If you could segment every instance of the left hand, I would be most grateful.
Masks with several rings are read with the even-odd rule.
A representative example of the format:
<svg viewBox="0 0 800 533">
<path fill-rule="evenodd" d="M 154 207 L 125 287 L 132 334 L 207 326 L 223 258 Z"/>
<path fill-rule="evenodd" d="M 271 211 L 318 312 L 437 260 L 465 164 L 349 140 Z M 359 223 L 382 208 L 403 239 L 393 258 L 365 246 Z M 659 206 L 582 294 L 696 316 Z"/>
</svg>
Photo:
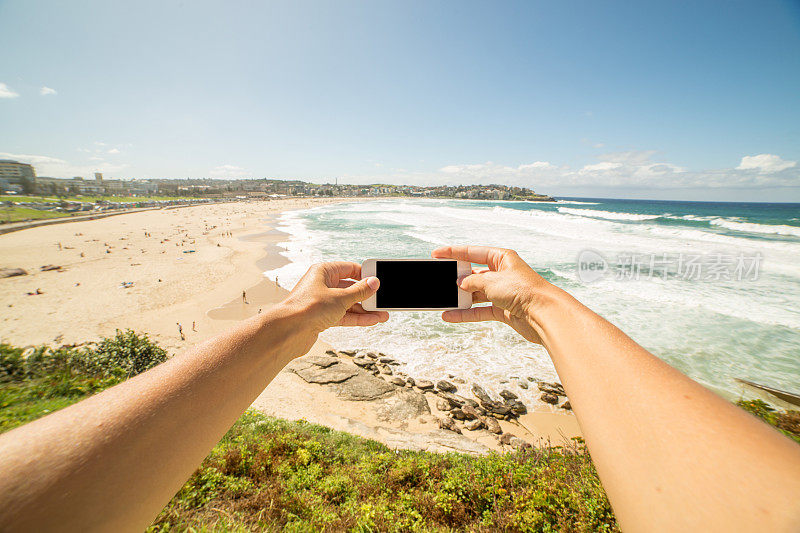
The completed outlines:
<svg viewBox="0 0 800 533">
<path fill-rule="evenodd" d="M 358 263 L 348 262 L 328 262 L 313 265 L 291 291 L 284 304 L 297 308 L 317 333 L 334 326 L 371 326 L 388 320 L 389 316 L 385 311 L 371 312 L 365 311 L 359 303 L 376 292 L 380 284 L 376 277 L 361 279 L 361 268 Z"/>
</svg>

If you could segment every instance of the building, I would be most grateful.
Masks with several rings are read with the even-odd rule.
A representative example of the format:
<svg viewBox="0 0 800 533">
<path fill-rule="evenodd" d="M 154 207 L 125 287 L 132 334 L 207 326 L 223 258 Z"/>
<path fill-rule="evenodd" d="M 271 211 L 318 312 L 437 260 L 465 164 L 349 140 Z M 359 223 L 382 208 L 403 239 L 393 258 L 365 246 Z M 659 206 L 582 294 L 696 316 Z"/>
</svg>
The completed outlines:
<svg viewBox="0 0 800 533">
<path fill-rule="evenodd" d="M 32 165 L 12 160 L 0 160 L 0 179 L 6 184 L 4 188 L 20 192 L 32 192 L 35 187 L 36 177 L 35 171 Z"/>
</svg>

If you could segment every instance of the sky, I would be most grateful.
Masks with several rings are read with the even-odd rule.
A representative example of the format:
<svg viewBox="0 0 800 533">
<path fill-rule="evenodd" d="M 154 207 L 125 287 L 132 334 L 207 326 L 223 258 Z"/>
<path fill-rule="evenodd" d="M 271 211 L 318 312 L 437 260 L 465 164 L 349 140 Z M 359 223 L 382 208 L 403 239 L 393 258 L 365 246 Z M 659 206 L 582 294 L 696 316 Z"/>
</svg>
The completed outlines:
<svg viewBox="0 0 800 533">
<path fill-rule="evenodd" d="M 441 184 L 496 183 L 523 186 L 551 195 L 699 200 L 800 201 L 800 0 L 718 1 L 386 1 L 75 1 L 0 0 L 0 157 L 33 163 L 39 176 L 90 176 L 95 171 L 120 178 L 249 177 L 297 178 L 312 182 Z"/>
</svg>

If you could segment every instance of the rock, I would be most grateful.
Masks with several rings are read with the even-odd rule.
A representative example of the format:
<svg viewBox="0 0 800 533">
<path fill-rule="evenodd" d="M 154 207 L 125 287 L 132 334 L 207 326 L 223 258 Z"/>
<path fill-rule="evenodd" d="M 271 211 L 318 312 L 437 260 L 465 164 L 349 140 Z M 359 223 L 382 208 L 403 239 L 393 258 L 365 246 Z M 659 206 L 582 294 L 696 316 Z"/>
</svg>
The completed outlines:
<svg viewBox="0 0 800 533">
<path fill-rule="evenodd" d="M 565 392 L 563 388 L 560 384 L 544 382 L 543 381 L 538 383 L 538 387 L 540 391 L 547 393 L 553 394 L 557 396 L 564 396 Z"/>
<path fill-rule="evenodd" d="M 572 410 L 571 404 L 569 400 L 566 400 L 560 407 L 563 409 L 568 410 Z"/>
<path fill-rule="evenodd" d="M 475 407 L 471 406 L 472 405 L 465 404 L 461 409 L 466 419 L 470 420 L 479 419 L 480 415 Z"/>
<path fill-rule="evenodd" d="M 58 270 L 58 271 L 62 270 L 62 266 L 58 265 L 54 265 L 50 264 L 51 265 L 45 265 L 40 267 L 40 270 L 44 272 L 45 271 L 51 271 Z"/>
<path fill-rule="evenodd" d="M 416 382 L 415 381 L 412 377 L 406 377 L 406 381 L 408 384 L 409 385 L 413 387 L 414 386 Z"/>
<path fill-rule="evenodd" d="M 316 356 L 309 356 L 305 358 L 305 361 L 322 368 L 328 368 L 335 364 L 339 363 L 338 359 L 334 357 Z"/>
<path fill-rule="evenodd" d="M 469 420 L 465 423 L 465 427 L 467 430 L 474 431 L 479 429 L 483 427 L 483 423 L 481 420 L 477 419 L 472 419 L 474 420 Z"/>
<path fill-rule="evenodd" d="M 523 380 L 520 379 L 517 384 L 518 384 L 519 387 L 523 389 L 528 389 L 528 385 L 527 381 Z"/>
<path fill-rule="evenodd" d="M 519 416 L 527 413 L 527 409 L 524 403 L 518 400 L 512 400 L 506 403 L 510 407 L 513 414 Z"/>
<path fill-rule="evenodd" d="M 340 350 L 339 354 L 340 353 L 349 356 L 355 356 L 355 355 L 357 352 L 357 350 Z"/>
<path fill-rule="evenodd" d="M 473 384 L 471 390 L 473 394 L 479 401 L 483 403 L 487 403 L 492 401 L 490 397 L 483 388 L 476 384 Z"/>
<path fill-rule="evenodd" d="M 423 394 L 405 389 L 395 389 L 395 393 L 376 401 L 376 415 L 379 420 L 388 422 L 395 421 L 405 421 L 425 415 L 430 414 L 430 410 L 426 399 Z"/>
<path fill-rule="evenodd" d="M 459 428 L 456 425 L 454 420 L 448 416 L 438 419 L 439 428 L 455 432 L 460 434 L 461 432 Z"/>
<path fill-rule="evenodd" d="M 506 389 L 503 389 L 500 393 L 500 395 L 503 399 L 508 400 L 513 400 L 518 398 L 518 396 L 514 393 Z"/>
<path fill-rule="evenodd" d="M 556 405 L 558 402 L 558 396 L 555 394 L 548 392 L 544 392 L 540 397 L 540 399 L 544 402 L 549 404 Z"/>
<path fill-rule="evenodd" d="M 389 379 L 389 382 L 395 385 L 403 387 L 406 384 L 404 379 L 396 376 Z"/>
<path fill-rule="evenodd" d="M 309 362 L 305 362 L 305 366 L 298 366 L 291 369 L 306 382 L 319 384 L 340 383 L 350 379 L 358 374 L 358 370 L 348 365 L 343 364 L 337 361 L 336 364 L 325 367 L 321 367 L 315 364 Z"/>
<path fill-rule="evenodd" d="M 416 385 L 419 389 L 424 390 L 434 389 L 433 388 L 434 386 L 432 382 L 428 380 L 418 380 L 416 381 Z"/>
<path fill-rule="evenodd" d="M 390 364 L 395 362 L 395 359 L 391 357 L 387 356 L 382 356 L 378 358 L 379 363 Z"/>
<path fill-rule="evenodd" d="M 441 411 L 448 411 L 453 408 L 452 407 L 446 400 L 439 398 L 441 399 L 437 399 L 436 404 L 437 409 Z"/>
<path fill-rule="evenodd" d="M 510 445 L 513 438 L 516 438 L 513 434 L 509 433 L 506 433 L 502 434 L 499 440 L 501 444 L 506 445 Z"/>
<path fill-rule="evenodd" d="M 530 382 L 536 382 L 537 380 L 536 378 L 529 376 L 528 375 L 527 380 Z"/>
<path fill-rule="evenodd" d="M 495 434 L 501 434 L 502 430 L 499 424 L 495 418 L 485 418 L 484 422 L 489 432 Z"/>
<path fill-rule="evenodd" d="M 18 268 L 0 268 L 0 279 L 19 276 L 23 276 L 29 274 L 24 269 Z"/>
<path fill-rule="evenodd" d="M 456 383 L 461 384 L 465 384 L 466 382 L 464 379 L 460 378 L 455 378 L 452 380 Z"/>
<path fill-rule="evenodd" d="M 465 414 L 463 412 L 460 408 L 454 408 L 450 411 L 452 418 L 453 418 L 457 420 L 465 420 L 466 418 Z"/>
<path fill-rule="evenodd" d="M 379 357 L 379 355 L 378 354 L 374 352 L 369 351 L 364 353 L 364 355 L 372 359 L 378 359 Z"/>
<path fill-rule="evenodd" d="M 456 386 L 449 382 L 445 380 L 442 380 L 438 381 L 436 386 L 440 391 L 445 392 L 454 392 L 457 390 Z"/>
<path fill-rule="evenodd" d="M 464 399 L 454 394 L 445 392 L 440 392 L 439 396 L 450 404 L 454 408 L 460 408 L 465 405 Z"/>
<path fill-rule="evenodd" d="M 366 401 L 378 399 L 384 397 L 398 390 L 394 386 L 382 379 L 374 376 L 365 371 L 357 371 L 357 375 L 343 382 L 332 385 L 333 390 L 341 399 L 352 401 Z"/>
<path fill-rule="evenodd" d="M 372 365 L 372 361 L 368 359 L 363 357 L 356 357 L 353 359 L 353 363 L 360 367 L 368 367 Z"/>
<path fill-rule="evenodd" d="M 392 369 L 388 365 L 384 365 L 379 367 L 380 374 L 381 373 L 387 375 L 392 375 L 393 373 Z"/>
<path fill-rule="evenodd" d="M 490 401 L 482 404 L 483 407 L 489 412 L 495 415 L 505 416 L 511 413 L 511 407 L 497 402 Z"/>
<path fill-rule="evenodd" d="M 337 352 L 333 350 L 329 349 L 325 351 L 326 355 L 333 356 L 331 357 L 335 357 L 337 356 Z"/>
<path fill-rule="evenodd" d="M 513 435 L 508 444 L 514 448 L 518 450 L 525 448 L 530 448 L 531 446 L 530 444 L 522 439 Z"/>
</svg>

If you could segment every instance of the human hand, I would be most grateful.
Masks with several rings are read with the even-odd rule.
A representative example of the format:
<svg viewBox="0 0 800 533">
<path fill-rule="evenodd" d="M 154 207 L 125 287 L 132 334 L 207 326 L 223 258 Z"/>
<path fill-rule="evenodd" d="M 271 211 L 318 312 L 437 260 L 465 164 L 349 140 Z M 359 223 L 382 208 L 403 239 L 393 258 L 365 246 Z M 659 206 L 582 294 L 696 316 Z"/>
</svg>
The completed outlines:
<svg viewBox="0 0 800 533">
<path fill-rule="evenodd" d="M 360 265 L 352 262 L 328 262 L 313 265 L 296 285 L 283 303 L 301 314 L 304 321 L 317 333 L 333 326 L 368 326 L 387 321 L 389 317 L 387 312 L 366 312 L 359 302 L 374 294 L 380 285 L 377 277 L 370 277 L 359 281 L 361 273 Z"/>
<path fill-rule="evenodd" d="M 557 289 L 538 274 L 520 258 L 515 251 L 507 249 L 476 246 L 459 246 L 455 247 L 442 247 L 432 251 L 432 258 L 453 259 L 488 265 L 488 269 L 473 269 L 473 273 L 458 281 L 461 289 L 473 293 L 473 303 L 491 302 L 492 306 L 481 306 L 463 310 L 447 310 L 442 315 L 443 320 L 454 323 L 486 321 L 499 321 L 508 324 L 529 341 L 541 344 L 538 325 L 535 321 L 533 312 L 542 299 L 543 293 Z"/>
</svg>

